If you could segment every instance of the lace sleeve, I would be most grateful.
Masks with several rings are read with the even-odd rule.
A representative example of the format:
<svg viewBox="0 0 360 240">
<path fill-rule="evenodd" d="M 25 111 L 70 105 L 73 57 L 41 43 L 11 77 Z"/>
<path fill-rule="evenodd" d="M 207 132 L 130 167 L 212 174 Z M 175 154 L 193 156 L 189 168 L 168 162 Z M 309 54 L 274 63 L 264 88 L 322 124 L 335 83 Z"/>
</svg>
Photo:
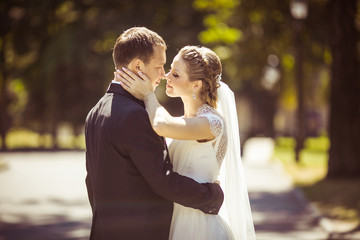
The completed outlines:
<svg viewBox="0 0 360 240">
<path fill-rule="evenodd" d="M 218 115 L 216 113 L 214 109 L 207 105 L 203 105 L 205 106 L 201 107 L 198 113 L 198 116 L 206 117 L 208 119 L 210 126 L 211 133 L 217 138 L 223 131 L 224 127 L 224 123 L 222 118 Z"/>
<path fill-rule="evenodd" d="M 215 137 L 215 141 L 213 142 L 213 146 L 216 153 L 217 160 L 219 164 L 220 167 L 224 158 L 227 147 L 227 136 L 225 128 L 226 128 L 225 123 L 221 115 L 213 108 L 207 105 L 203 105 L 199 110 L 198 112 L 198 116 L 206 117 L 208 120 L 210 124 L 210 129 L 212 133 Z"/>
</svg>

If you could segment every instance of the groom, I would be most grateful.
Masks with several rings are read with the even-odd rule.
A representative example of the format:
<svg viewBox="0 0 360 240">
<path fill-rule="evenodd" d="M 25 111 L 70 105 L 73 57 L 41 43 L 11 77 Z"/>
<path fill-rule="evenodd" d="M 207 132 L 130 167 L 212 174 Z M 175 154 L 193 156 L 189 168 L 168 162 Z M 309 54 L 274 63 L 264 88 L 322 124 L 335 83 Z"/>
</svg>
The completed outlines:
<svg viewBox="0 0 360 240">
<path fill-rule="evenodd" d="M 96 240 L 101 239 L 109 240 L 126 239 L 168 239 L 173 207 L 173 201 L 185 206 L 197 209 L 209 214 L 217 214 L 223 201 L 223 193 L 219 185 L 211 183 L 200 184 L 193 180 L 173 172 L 167 148 L 163 138 L 157 135 L 153 130 L 143 103 L 124 90 L 119 84 L 112 82 L 106 93 L 91 110 L 87 117 L 85 126 L 86 144 L 86 164 L 87 172 L 86 183 L 93 214 L 92 226 L 90 239 Z M 116 41 L 113 51 L 113 58 L 116 68 L 126 67 L 134 72 L 141 71 L 152 79 L 154 86 L 158 85 L 161 78 L 165 75 L 163 67 L 166 61 L 166 45 L 164 41 L 158 34 L 143 27 L 134 27 L 122 33 Z"/>
</svg>

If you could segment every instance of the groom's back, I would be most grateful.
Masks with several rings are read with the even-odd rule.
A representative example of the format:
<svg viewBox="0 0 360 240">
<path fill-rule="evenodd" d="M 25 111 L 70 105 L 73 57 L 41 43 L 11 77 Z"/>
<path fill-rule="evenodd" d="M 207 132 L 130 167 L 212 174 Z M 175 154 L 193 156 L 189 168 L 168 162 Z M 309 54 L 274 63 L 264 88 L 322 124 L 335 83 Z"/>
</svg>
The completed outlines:
<svg viewBox="0 0 360 240">
<path fill-rule="evenodd" d="M 95 106 L 89 113 L 86 122 L 86 163 L 88 175 L 86 180 L 90 201 L 93 211 L 93 222 L 91 239 L 144 239 L 148 238 L 161 239 L 167 239 L 172 212 L 172 203 L 163 199 L 154 193 L 130 157 L 129 153 L 136 138 L 133 133 L 137 127 L 135 119 L 142 118 L 148 121 L 145 109 L 137 102 L 127 96 L 117 93 L 108 92 Z M 154 142 L 149 145 L 154 146 Z"/>
</svg>

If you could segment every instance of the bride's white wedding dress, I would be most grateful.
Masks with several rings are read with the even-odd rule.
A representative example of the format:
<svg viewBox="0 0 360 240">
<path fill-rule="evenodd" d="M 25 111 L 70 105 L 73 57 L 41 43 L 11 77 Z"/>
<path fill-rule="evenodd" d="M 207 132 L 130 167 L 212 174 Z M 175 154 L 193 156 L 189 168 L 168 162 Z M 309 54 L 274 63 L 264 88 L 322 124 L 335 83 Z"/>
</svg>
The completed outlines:
<svg viewBox="0 0 360 240">
<path fill-rule="evenodd" d="M 170 158 L 173 162 L 174 170 L 179 173 L 189 177 L 201 183 L 208 182 L 213 182 L 219 178 L 225 196 L 223 204 L 218 215 L 209 215 L 195 209 L 190 208 L 174 203 L 174 209 L 169 238 L 171 240 L 225 240 L 229 239 L 242 240 L 255 240 L 256 237 L 247 189 L 246 182 L 241 159 L 239 131 L 238 124 L 237 112 L 234 94 L 227 84 L 221 81 L 221 76 L 219 76 L 219 82 L 220 86 L 217 90 L 218 96 L 218 106 L 216 110 L 208 105 L 204 105 L 198 109 L 197 115 L 208 119 L 213 134 L 216 138 L 207 142 L 200 142 L 193 140 L 175 140 L 169 141 L 169 148 Z"/>
<path fill-rule="evenodd" d="M 205 142 L 199 142 L 195 140 L 169 140 L 169 150 L 170 158 L 173 162 L 174 170 L 180 174 L 187 176 L 201 183 L 210 182 L 215 182 L 218 178 L 220 168 L 226 152 L 227 144 L 227 137 L 224 120 L 216 110 L 208 105 L 203 105 L 198 111 L 197 115 L 208 119 L 213 134 L 215 139 Z M 229 226 L 220 215 L 212 215 L 206 214 L 199 210 L 187 207 L 174 203 L 174 210 L 171 225 L 169 239 L 174 240 L 220 240 L 235 239 Z"/>
</svg>

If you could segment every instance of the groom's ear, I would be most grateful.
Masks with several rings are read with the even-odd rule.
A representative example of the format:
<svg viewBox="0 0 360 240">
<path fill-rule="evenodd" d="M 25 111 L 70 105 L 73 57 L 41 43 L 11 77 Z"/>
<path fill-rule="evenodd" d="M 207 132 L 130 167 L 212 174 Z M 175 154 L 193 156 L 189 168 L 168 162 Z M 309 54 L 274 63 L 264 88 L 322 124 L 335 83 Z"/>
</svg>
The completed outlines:
<svg viewBox="0 0 360 240">
<path fill-rule="evenodd" d="M 138 59 L 134 59 L 129 65 L 130 65 L 129 68 L 132 71 L 136 73 L 140 71 L 142 71 L 143 65 L 144 65 L 142 60 Z"/>
</svg>

